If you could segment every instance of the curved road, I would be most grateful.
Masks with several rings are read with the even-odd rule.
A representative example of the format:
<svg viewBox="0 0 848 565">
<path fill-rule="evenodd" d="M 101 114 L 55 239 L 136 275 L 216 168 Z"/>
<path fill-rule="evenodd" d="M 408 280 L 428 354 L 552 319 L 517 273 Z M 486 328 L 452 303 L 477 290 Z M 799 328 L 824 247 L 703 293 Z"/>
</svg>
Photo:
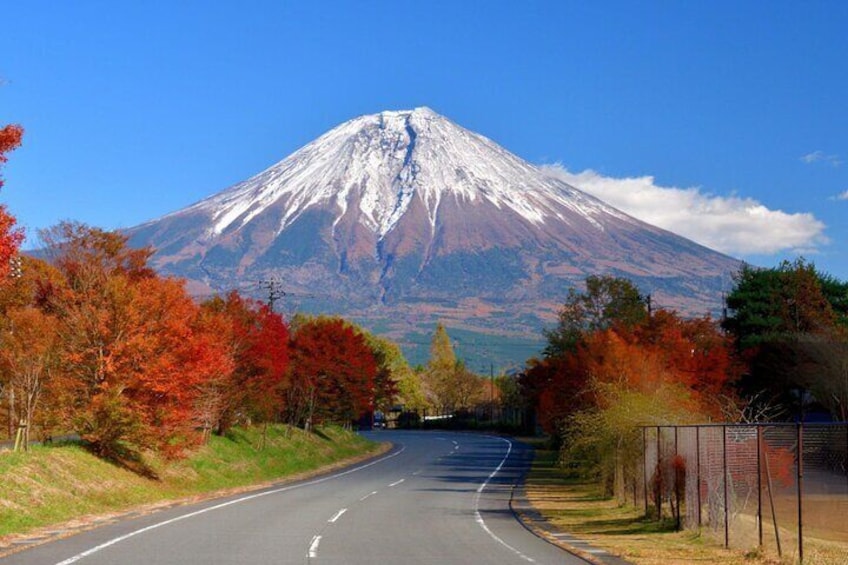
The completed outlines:
<svg viewBox="0 0 848 565">
<path fill-rule="evenodd" d="M 586 564 L 582 560 L 530 534 L 513 516 L 508 506 L 512 487 L 529 466 L 530 452 L 523 446 L 498 437 L 441 432 L 381 432 L 368 434 L 371 439 L 394 442 L 394 449 L 376 460 L 313 480 L 189 506 L 183 506 L 106 526 L 43 545 L 0 559 L 0 565 L 24 564 L 83 565 L 146 564 L 333 564 L 346 565 L 390 563 L 417 564 Z"/>
</svg>

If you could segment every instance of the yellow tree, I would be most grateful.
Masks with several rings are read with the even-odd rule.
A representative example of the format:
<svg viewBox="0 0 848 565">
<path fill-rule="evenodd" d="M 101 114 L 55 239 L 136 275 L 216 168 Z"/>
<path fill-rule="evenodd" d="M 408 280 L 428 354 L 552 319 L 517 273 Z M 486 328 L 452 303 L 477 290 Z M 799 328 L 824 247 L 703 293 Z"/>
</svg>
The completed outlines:
<svg viewBox="0 0 848 565">
<path fill-rule="evenodd" d="M 424 376 L 428 398 L 435 409 L 443 413 L 452 411 L 454 407 L 452 398 L 451 381 L 455 371 L 457 362 L 455 354 L 445 327 L 439 322 L 431 340 L 430 355 Z"/>
</svg>

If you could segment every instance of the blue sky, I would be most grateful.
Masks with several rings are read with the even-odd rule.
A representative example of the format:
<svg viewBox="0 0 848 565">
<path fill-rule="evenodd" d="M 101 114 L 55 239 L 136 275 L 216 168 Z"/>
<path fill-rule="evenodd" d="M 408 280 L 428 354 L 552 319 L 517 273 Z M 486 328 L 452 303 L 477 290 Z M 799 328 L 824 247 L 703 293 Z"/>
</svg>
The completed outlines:
<svg viewBox="0 0 848 565">
<path fill-rule="evenodd" d="M 488 136 L 508 149 L 641 218 L 764 267 L 802 253 L 823 271 L 848 280 L 848 2 L 499 2 L 495 1 L 281 2 L 243 0 L 239 2 L 7 2 L 0 44 L 0 124 L 21 123 L 26 129 L 25 146 L 13 153 L 3 175 L 7 182 L 0 197 L 30 233 L 68 218 L 107 228 L 128 227 L 178 209 L 255 174 L 341 122 L 362 114 L 427 105 L 463 126 Z"/>
</svg>

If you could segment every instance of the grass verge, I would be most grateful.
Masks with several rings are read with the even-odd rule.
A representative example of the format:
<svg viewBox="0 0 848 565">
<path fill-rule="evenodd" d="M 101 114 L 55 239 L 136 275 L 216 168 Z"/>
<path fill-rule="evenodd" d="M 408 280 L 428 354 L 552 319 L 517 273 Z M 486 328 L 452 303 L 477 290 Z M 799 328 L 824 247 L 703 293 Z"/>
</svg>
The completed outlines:
<svg viewBox="0 0 848 565">
<path fill-rule="evenodd" d="M 38 528 L 70 521 L 72 526 L 85 522 L 87 516 L 119 512 L 133 507 L 236 490 L 286 478 L 293 479 L 356 457 L 376 453 L 381 447 L 353 433 L 334 427 L 323 428 L 313 433 L 285 426 L 273 426 L 268 429 L 264 449 L 258 448 L 263 442 L 261 429 L 236 429 L 223 437 L 212 437 L 209 443 L 187 458 L 172 462 L 150 460 L 146 462 L 157 474 L 158 480 L 146 478 L 95 457 L 78 445 L 36 446 L 28 453 L 0 452 L 0 549 L 16 534 L 32 533 Z"/>
<path fill-rule="evenodd" d="M 643 510 L 619 503 L 603 494 L 599 486 L 570 478 L 556 465 L 557 453 L 537 448 L 534 462 L 526 483 L 527 497 L 536 509 L 550 522 L 562 530 L 638 565 L 653 565 L 707 563 L 718 563 L 730 565 L 774 565 L 794 562 L 789 558 L 780 559 L 776 556 L 756 548 L 745 550 L 724 548 L 720 541 L 696 531 L 675 531 L 673 523 L 645 518 Z M 805 544 L 805 565 L 846 564 L 846 545 L 812 540 Z"/>
</svg>

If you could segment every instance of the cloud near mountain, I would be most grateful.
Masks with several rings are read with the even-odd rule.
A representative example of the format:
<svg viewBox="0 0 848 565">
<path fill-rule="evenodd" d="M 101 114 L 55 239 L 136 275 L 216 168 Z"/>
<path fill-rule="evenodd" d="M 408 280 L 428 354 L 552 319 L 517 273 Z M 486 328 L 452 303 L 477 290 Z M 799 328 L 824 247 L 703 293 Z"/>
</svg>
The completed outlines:
<svg viewBox="0 0 848 565">
<path fill-rule="evenodd" d="M 653 176 L 616 178 L 605 176 L 591 169 L 574 174 L 558 163 L 540 167 L 548 174 L 586 192 L 643 221 L 683 236 L 715 250 L 734 255 L 767 255 L 790 251 L 814 252 L 820 246 L 829 242 L 824 234 L 825 224 L 809 213 L 787 213 L 780 210 L 772 210 L 754 199 L 735 196 L 720 196 L 704 193 L 698 188 L 665 187 L 657 185 Z"/>
</svg>

